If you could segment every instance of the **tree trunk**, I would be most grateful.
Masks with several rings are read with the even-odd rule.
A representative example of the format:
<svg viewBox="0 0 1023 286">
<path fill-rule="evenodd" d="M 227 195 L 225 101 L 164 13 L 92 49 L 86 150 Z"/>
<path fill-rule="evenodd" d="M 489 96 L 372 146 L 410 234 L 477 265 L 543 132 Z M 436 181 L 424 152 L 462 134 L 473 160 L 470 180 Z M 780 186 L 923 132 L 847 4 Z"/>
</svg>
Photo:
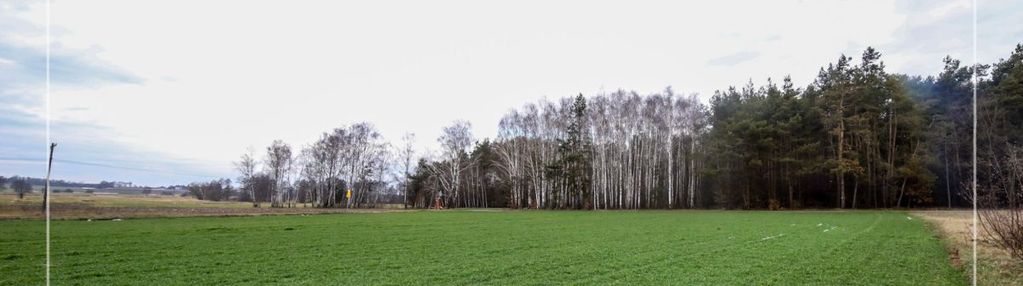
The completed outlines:
<svg viewBox="0 0 1023 286">
<path fill-rule="evenodd" d="M 838 171 L 837 173 L 839 201 L 839 208 L 845 208 L 845 182 L 844 173 L 845 169 L 844 158 L 844 127 L 844 93 L 839 101 L 838 114 L 839 120 L 837 134 L 838 138 L 837 147 Z"/>
</svg>

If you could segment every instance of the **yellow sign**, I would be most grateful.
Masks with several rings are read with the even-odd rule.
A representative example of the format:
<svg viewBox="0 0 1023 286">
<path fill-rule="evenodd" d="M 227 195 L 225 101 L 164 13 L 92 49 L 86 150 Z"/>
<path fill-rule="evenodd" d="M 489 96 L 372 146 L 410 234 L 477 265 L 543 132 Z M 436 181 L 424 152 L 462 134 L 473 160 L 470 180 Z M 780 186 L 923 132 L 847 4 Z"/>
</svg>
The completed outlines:
<svg viewBox="0 0 1023 286">
<path fill-rule="evenodd" d="M 348 189 L 346 193 L 346 198 L 350 199 L 352 194 L 352 193 L 351 189 Z"/>
</svg>

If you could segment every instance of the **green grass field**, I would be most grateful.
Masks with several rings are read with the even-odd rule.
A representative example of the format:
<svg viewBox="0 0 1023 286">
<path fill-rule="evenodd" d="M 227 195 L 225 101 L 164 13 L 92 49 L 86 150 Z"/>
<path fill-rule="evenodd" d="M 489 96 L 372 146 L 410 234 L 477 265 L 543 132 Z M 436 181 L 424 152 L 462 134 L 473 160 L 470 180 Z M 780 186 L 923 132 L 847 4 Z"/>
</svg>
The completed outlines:
<svg viewBox="0 0 1023 286">
<path fill-rule="evenodd" d="M 57 221 L 53 223 L 53 285 L 82 284 L 216 285 L 229 284 L 398 284 L 455 285 L 476 284 L 767 284 L 965 285 L 966 278 L 950 265 L 942 244 L 924 222 L 900 212 L 761 212 L 677 211 L 599 212 L 569 211 L 424 211 L 398 213 L 206 218 L 132 219 L 121 221 Z M 0 221 L 0 285 L 40 284 L 43 279 L 44 221 L 33 220 Z"/>
</svg>

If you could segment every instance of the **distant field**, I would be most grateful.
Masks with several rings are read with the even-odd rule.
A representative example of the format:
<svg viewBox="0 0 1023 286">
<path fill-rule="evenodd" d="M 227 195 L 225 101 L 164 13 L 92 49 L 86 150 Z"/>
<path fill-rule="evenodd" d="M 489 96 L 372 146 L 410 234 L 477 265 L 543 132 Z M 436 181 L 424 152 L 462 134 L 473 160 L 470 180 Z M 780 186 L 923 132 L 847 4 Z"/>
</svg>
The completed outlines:
<svg viewBox="0 0 1023 286">
<path fill-rule="evenodd" d="M 52 189 L 55 193 L 63 193 L 69 190 L 76 194 L 84 194 L 88 192 L 101 193 L 125 194 L 132 195 L 142 195 L 145 188 L 137 187 L 120 187 L 104 188 L 100 189 L 87 187 L 71 187 L 53 186 Z M 182 193 L 187 192 L 182 190 L 172 190 L 157 188 L 149 188 L 153 194 L 159 194 L 166 191 L 179 195 Z M 43 185 L 32 185 L 33 192 L 37 194 L 42 192 L 45 188 Z M 12 193 L 13 191 L 8 188 L 7 192 Z"/>
<path fill-rule="evenodd" d="M 848 284 L 883 285 L 963 285 L 967 280 L 951 265 L 942 244 L 921 219 L 911 219 L 903 212 L 758 212 L 680 211 L 594 212 L 570 211 L 421 211 L 392 213 L 204 218 L 130 219 L 119 221 L 57 221 L 53 223 L 54 284 L 114 285 L 144 283 L 153 285 L 210 284 L 303 284 L 322 285 L 383 284 L 459 285 L 472 284 L 728 284 L 825 285 Z M 30 220 L 0 221 L 0 285 L 40 284 L 43 278 L 43 221 Z"/>
<path fill-rule="evenodd" d="M 197 200 L 191 197 L 152 195 L 99 194 L 70 193 L 58 193 L 53 195 L 51 202 L 51 216 L 56 219 L 119 218 L 153 217 L 204 216 L 216 216 L 239 215 L 323 213 L 350 212 L 349 210 L 339 209 L 293 208 L 253 208 L 252 203 L 231 201 L 218 202 Z M 45 217 L 42 211 L 42 196 L 37 193 L 30 194 L 21 200 L 13 193 L 0 193 L 0 219 L 41 218 Z M 389 205 L 388 208 L 401 208 L 401 205 Z"/>
<path fill-rule="evenodd" d="M 225 202 L 203 201 L 189 197 L 154 195 L 94 194 L 72 193 L 57 193 L 52 196 L 51 207 L 62 205 L 78 205 L 98 207 L 148 207 L 165 208 L 198 207 L 237 208 L 251 208 L 253 204 L 244 202 Z M 0 194 L 0 206 L 15 205 L 42 206 L 42 196 L 36 192 L 18 201 L 15 194 Z"/>
</svg>

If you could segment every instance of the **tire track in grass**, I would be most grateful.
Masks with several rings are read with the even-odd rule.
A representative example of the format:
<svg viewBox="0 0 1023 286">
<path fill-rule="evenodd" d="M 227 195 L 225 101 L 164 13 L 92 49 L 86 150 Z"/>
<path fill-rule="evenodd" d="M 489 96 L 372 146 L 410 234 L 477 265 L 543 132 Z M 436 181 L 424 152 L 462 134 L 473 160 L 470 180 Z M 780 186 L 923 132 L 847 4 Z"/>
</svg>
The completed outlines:
<svg viewBox="0 0 1023 286">
<path fill-rule="evenodd" d="M 539 272 L 533 270 L 528 277 L 542 277 L 551 272 L 565 272 L 566 268 L 578 267 L 580 263 L 570 263 L 586 256 L 590 256 L 597 253 L 588 250 L 595 250 L 594 245 L 598 245 L 609 240 L 601 240 L 607 237 L 602 237 L 587 235 L 595 230 L 606 232 L 607 228 L 601 227 L 604 220 L 599 220 L 603 215 L 597 217 L 584 217 L 592 221 L 582 224 L 575 222 L 566 225 L 572 225 L 572 230 L 561 227 L 552 230 L 561 235 L 552 236 L 562 238 L 554 247 L 541 246 L 537 247 L 527 247 L 543 251 L 532 259 L 521 260 L 523 263 L 502 263 L 491 273 L 505 273 L 515 269 L 531 269 L 540 268 Z M 586 275 L 593 267 L 583 267 L 580 271 L 571 273 L 573 275 Z M 502 258 L 508 257 L 512 258 L 521 257 L 522 253 L 507 252 Z M 494 277 L 497 275 L 488 275 L 489 279 L 482 281 L 475 280 L 472 282 L 492 282 L 493 278 L 502 278 L 506 279 L 510 277 Z M 617 232 L 615 237 L 629 235 L 629 232 Z M 564 218 L 558 217 L 559 222 L 564 222 Z M 558 275 L 554 277 L 564 278 L 565 275 Z M 570 216 L 568 219 L 577 219 Z M 578 281 L 572 279 L 568 281 Z"/>
<path fill-rule="evenodd" d="M 658 265 L 669 265 L 678 260 L 684 258 L 692 258 L 703 257 L 714 254 L 734 250 L 754 250 L 758 247 L 773 244 L 780 243 L 780 239 L 785 237 L 784 233 L 777 235 L 773 235 L 766 237 L 762 237 L 759 239 L 755 239 L 755 237 L 759 237 L 763 234 L 754 236 L 754 239 L 736 243 L 731 245 L 727 245 L 702 252 L 683 256 L 669 256 L 659 261 L 654 262 L 646 266 L 648 267 Z M 749 265 L 743 264 L 748 267 Z"/>
<path fill-rule="evenodd" d="M 771 235 L 765 238 L 763 233 L 755 234 L 750 233 L 754 236 L 741 240 L 735 240 L 738 242 L 732 243 L 726 242 L 714 245 L 721 247 L 708 248 L 703 251 L 692 253 L 687 253 L 681 256 L 669 255 L 661 259 L 650 262 L 638 268 L 631 269 L 628 271 L 634 273 L 636 269 L 644 269 L 659 265 L 671 265 L 671 263 L 680 260 L 678 259 L 701 260 L 698 258 L 732 250 L 751 250 L 750 245 L 757 246 L 776 242 L 776 238 L 784 237 L 784 234 L 776 235 Z M 699 278 L 705 278 L 705 275 L 700 275 Z"/>
<path fill-rule="evenodd" d="M 813 253 L 813 255 L 804 258 L 795 264 L 797 264 L 805 267 L 788 267 L 779 272 L 784 273 L 783 277 L 802 277 L 794 274 L 798 268 L 803 270 L 813 268 L 804 265 L 815 265 L 817 266 L 834 264 L 833 261 L 829 261 L 825 258 L 832 256 L 840 249 L 844 249 L 844 245 L 854 240 L 859 236 L 871 231 L 877 226 L 881 218 L 881 213 L 873 213 L 873 219 L 870 225 L 857 232 L 843 238 L 834 243 L 827 244 L 828 247 L 821 251 Z M 811 232 L 801 234 L 804 235 L 816 234 L 817 236 L 806 241 L 815 241 L 818 245 L 821 241 L 819 236 L 823 235 L 836 234 L 836 232 L 830 231 L 826 234 L 818 228 L 814 228 Z M 814 281 L 804 281 L 804 283 L 821 283 L 817 277 Z M 843 227 L 844 230 L 849 227 Z"/>
<path fill-rule="evenodd" d="M 745 239 L 734 239 L 741 242 L 734 243 L 730 242 L 735 238 L 735 234 L 729 238 L 713 240 L 697 243 L 703 251 L 693 251 L 681 256 L 677 256 L 666 253 L 665 257 L 659 258 L 656 256 L 649 256 L 648 261 L 637 264 L 624 268 L 618 267 L 616 271 L 605 273 L 601 275 L 589 277 L 583 281 L 583 285 L 597 279 L 603 279 L 615 275 L 626 275 L 638 272 L 638 270 L 644 270 L 656 265 L 667 264 L 672 261 L 684 258 L 693 258 L 728 250 L 746 244 L 751 240 L 761 235 L 747 233 Z M 639 253 L 644 255 L 632 255 L 632 257 L 648 257 L 648 253 L 660 251 L 664 251 L 664 249 L 657 248 Z M 655 245 L 652 247 L 657 247 L 661 245 Z"/>
<path fill-rule="evenodd" d="M 647 269 L 651 262 L 644 262 L 642 260 L 631 263 L 624 263 L 626 265 L 611 265 L 607 267 L 591 270 L 582 282 L 588 282 L 597 279 L 603 279 L 612 276 L 635 272 L 640 269 Z M 625 254 L 624 259 L 632 259 L 639 258 L 645 260 L 657 260 L 659 256 L 649 254 L 654 253 L 662 253 L 666 256 L 670 256 L 674 255 L 672 245 L 658 244 L 637 243 L 628 245 L 633 246 L 636 251 L 620 251 Z M 697 242 L 684 245 L 686 249 L 692 249 L 696 250 L 706 248 L 710 245 L 719 245 L 717 242 L 729 243 L 727 240 L 717 239 L 700 239 L 703 238 L 718 238 L 719 234 L 714 234 L 710 231 L 702 230 L 704 231 L 693 232 L 698 234 L 711 233 L 703 236 L 693 237 L 688 235 L 672 241 L 695 241 Z M 677 232 L 666 232 L 665 235 L 673 234 L 677 234 Z M 694 221 L 686 221 L 685 223 L 691 223 Z M 611 269 L 611 271 L 603 271 L 601 270 Z M 664 217 L 667 219 L 676 217 Z M 628 262 L 628 260 L 623 261 Z"/>
<path fill-rule="evenodd" d="M 612 276 L 633 273 L 641 269 L 647 269 L 656 263 L 650 262 L 638 262 L 636 263 L 624 263 L 633 266 L 614 265 L 610 265 L 606 267 L 601 267 L 588 271 L 586 277 L 582 282 L 588 282 L 597 279 L 607 278 Z M 652 253 L 662 253 L 666 256 L 671 256 L 675 254 L 671 251 L 664 248 L 659 248 L 663 245 L 651 245 L 638 252 L 623 252 L 626 259 L 631 258 L 640 258 L 656 260 L 658 256 L 650 255 Z M 687 249 L 704 249 L 709 246 L 718 245 L 718 240 L 706 240 L 701 242 L 685 244 Z M 603 270 L 611 269 L 611 271 L 603 271 Z M 682 240 L 689 240 L 688 237 Z"/>
<path fill-rule="evenodd" d="M 743 281 L 742 283 L 794 284 L 807 283 L 798 281 L 798 277 L 779 274 L 792 269 L 791 265 L 792 261 L 804 261 L 801 256 L 809 252 L 819 253 L 823 251 L 817 251 L 818 245 L 813 242 L 820 242 L 820 233 L 834 233 L 835 227 L 827 228 L 822 232 L 820 222 L 814 227 L 814 221 L 820 221 L 819 217 L 814 216 L 809 219 L 800 216 L 800 224 L 791 223 L 791 227 L 785 227 L 786 231 L 784 236 L 778 239 L 773 239 L 760 243 L 756 243 L 755 247 L 746 248 L 747 256 L 753 258 L 747 263 L 742 264 L 744 273 L 755 272 L 764 274 L 753 280 Z M 831 260 L 828 265 L 835 264 Z M 815 237 L 808 236 L 816 233 Z"/>
<path fill-rule="evenodd" d="M 843 258 L 857 258 L 860 262 L 877 258 L 873 255 L 867 255 L 863 252 L 855 252 L 860 249 L 851 249 L 850 255 L 842 255 L 841 250 L 850 250 L 850 246 L 858 244 L 857 242 L 874 232 L 889 214 L 885 213 L 875 212 L 873 215 L 873 219 L 869 225 L 858 231 L 833 243 L 828 244 L 830 247 L 807 258 L 802 260 L 795 265 L 785 268 L 774 276 L 781 277 L 800 277 L 811 280 L 800 283 L 821 283 L 824 273 L 818 272 L 811 276 L 797 275 L 801 273 L 807 273 L 807 269 L 815 269 L 822 265 L 833 265 L 835 260 L 841 260 L 846 261 L 840 264 L 846 267 L 861 266 L 862 264 L 856 263 Z M 837 280 L 855 283 L 854 281 L 863 281 L 858 279 L 873 278 L 877 276 L 862 276 L 868 274 L 857 271 L 845 271 L 831 274 L 830 280 Z M 860 275 L 851 277 L 850 275 Z M 876 248 L 869 248 L 876 250 Z"/>
<path fill-rule="evenodd" d="M 468 273 L 460 273 L 464 278 L 453 281 L 459 284 L 469 284 L 488 283 L 497 278 L 508 278 L 500 273 L 508 273 L 517 268 L 530 269 L 530 265 L 537 263 L 537 257 L 525 260 L 515 259 L 523 256 L 523 252 L 534 250 L 541 251 L 543 256 L 550 256 L 552 250 L 556 251 L 577 242 L 570 240 L 559 240 L 553 243 L 539 239 L 562 236 L 566 233 L 575 233 L 575 229 L 583 229 L 593 226 L 596 222 L 585 224 L 573 223 L 569 224 L 573 229 L 571 230 L 565 228 L 563 223 L 566 218 L 562 217 L 560 213 L 535 213 L 539 215 L 545 216 L 540 228 L 534 227 L 525 235 L 518 235 L 507 238 L 513 246 L 509 248 L 502 248 L 498 250 L 483 250 L 489 254 L 470 256 L 474 259 L 468 261 L 462 260 L 461 264 L 474 266 L 474 270 Z M 483 236 L 489 239 L 483 243 L 494 243 L 489 236 Z M 496 266 L 485 267 L 498 262 L 502 262 Z M 509 263 L 513 261 L 523 261 L 523 263 Z M 501 257 L 495 257 L 495 253 L 500 253 Z M 506 232 L 500 229 L 497 233 Z"/>
<path fill-rule="evenodd" d="M 515 269 L 531 269 L 534 265 L 553 262 L 554 261 L 545 261 L 545 259 L 567 260 L 571 261 L 578 257 L 588 255 L 583 251 L 587 248 L 592 248 L 593 243 L 584 243 L 577 239 L 577 236 L 591 232 L 596 229 L 607 230 L 603 228 L 599 228 L 604 221 L 594 220 L 595 217 L 583 217 L 586 219 L 593 220 L 584 224 L 575 223 L 567 224 L 573 226 L 571 230 L 560 227 L 551 230 L 560 235 L 553 236 L 564 238 L 552 247 L 548 247 L 542 244 L 540 247 L 524 246 L 527 249 L 542 249 L 541 257 L 525 260 L 521 263 L 507 263 L 508 260 L 500 259 L 495 260 L 506 262 L 498 264 L 492 273 L 507 273 Z M 534 271 L 530 273 L 529 277 L 543 277 L 543 274 L 553 271 L 564 270 L 564 267 L 560 268 L 547 267 L 538 272 Z M 523 255 L 514 251 L 501 251 L 505 253 L 501 258 L 513 258 L 520 257 Z M 488 275 L 488 279 L 481 281 L 471 281 L 473 282 L 484 283 L 493 282 L 493 278 L 510 278 L 506 276 Z M 582 238 L 586 241 L 600 242 L 600 238 L 593 236 L 583 236 Z M 573 266 L 578 264 L 565 263 L 566 266 Z M 558 223 L 564 222 L 564 218 L 559 218 Z M 566 233 L 574 236 L 565 238 Z M 565 253 L 567 255 L 554 255 Z M 493 259 L 487 259 L 488 263 Z M 545 243 L 542 240 L 538 243 Z"/>
<path fill-rule="evenodd" d="M 494 272 L 479 266 L 499 259 L 489 255 L 470 254 L 458 257 L 458 261 L 453 263 L 443 263 L 439 260 L 435 263 L 428 263 L 429 267 L 417 269 L 421 272 L 431 273 L 430 278 L 441 278 L 439 279 L 429 279 L 425 281 L 462 284 L 481 280 L 481 274 L 488 275 L 483 280 L 492 279 Z M 550 247 L 552 245 L 539 245 L 542 241 L 534 242 L 533 237 L 550 237 L 550 233 L 556 233 L 564 228 L 555 229 L 547 226 L 553 226 L 553 221 L 562 218 L 543 213 L 533 213 L 524 218 L 529 222 L 523 223 L 523 219 L 508 220 L 508 226 L 487 221 L 477 224 L 485 226 L 485 233 L 504 234 L 508 231 L 515 231 L 517 226 L 537 224 L 542 227 L 540 234 L 533 233 L 523 236 L 517 236 L 512 240 L 521 241 L 527 241 L 524 243 L 513 243 L 515 247 L 498 251 L 514 258 L 521 255 L 522 250 Z M 477 241 L 473 237 L 463 238 L 463 236 L 473 236 L 488 239 L 492 237 L 482 233 L 476 228 L 465 228 L 463 223 L 455 223 L 453 229 L 460 231 L 456 233 L 447 232 L 443 237 L 435 237 L 424 243 L 431 246 L 432 253 L 435 259 L 443 259 L 443 253 L 465 252 L 467 244 L 483 246 L 493 240 Z M 486 247 L 473 247 L 485 252 Z M 436 240 L 442 240 L 442 244 L 436 244 Z M 466 274 L 466 269 L 475 269 Z M 451 272 L 452 268 L 462 272 Z M 457 240 L 449 240 L 445 238 L 454 238 Z M 561 244 L 571 243 L 569 240 Z M 537 214 L 541 217 L 533 217 Z M 535 226 L 532 230 L 536 230 Z"/>
<path fill-rule="evenodd" d="M 666 255 L 662 258 L 653 257 L 649 258 L 650 261 L 638 264 L 633 264 L 633 266 L 625 268 L 617 268 L 618 270 L 588 279 L 587 281 L 606 278 L 610 276 L 620 275 L 627 276 L 631 274 L 636 273 L 640 270 L 645 270 L 657 265 L 665 265 L 674 260 L 686 258 L 695 259 L 704 255 L 719 252 L 733 247 L 733 245 L 727 245 L 729 242 L 719 243 L 706 242 L 698 245 L 707 247 L 701 247 L 702 251 L 694 251 L 681 256 L 676 256 L 669 254 Z M 721 246 L 725 245 L 722 247 L 713 248 L 713 246 Z"/>
<path fill-rule="evenodd" d="M 922 221 L 909 219 L 908 213 L 885 213 L 883 228 L 874 228 L 874 239 L 865 239 L 862 244 L 865 248 L 874 250 L 881 255 L 868 255 L 862 252 L 855 252 L 849 259 L 853 265 L 876 265 L 868 269 L 877 269 L 884 266 L 888 269 L 899 269 L 903 271 L 883 271 L 874 276 L 886 281 L 902 280 L 909 277 L 916 283 L 931 285 L 954 285 L 966 283 L 965 277 L 953 277 L 944 274 L 959 273 L 946 271 L 951 269 L 945 249 L 940 244 L 936 243 L 932 233 L 928 230 Z M 914 250 L 907 252 L 898 252 L 906 248 Z M 902 230 L 897 232 L 892 230 Z M 916 274 L 911 276 L 906 274 Z"/>
<path fill-rule="evenodd" d="M 782 242 L 778 239 L 778 235 L 767 236 L 771 239 L 766 239 L 761 234 L 750 238 L 744 241 L 732 244 L 725 243 L 716 245 L 721 245 L 721 247 L 707 249 L 696 253 L 688 253 L 682 256 L 668 256 L 660 260 L 650 262 L 624 270 L 625 273 L 635 273 L 637 269 L 644 269 L 658 265 L 666 265 L 679 259 L 696 259 L 718 253 L 736 249 L 749 252 L 754 253 L 760 248 L 770 245 L 775 245 Z M 747 271 L 753 265 L 746 264 L 742 264 Z M 786 237 L 783 234 L 781 238 Z M 758 239 L 755 237 L 762 237 Z"/>
</svg>

